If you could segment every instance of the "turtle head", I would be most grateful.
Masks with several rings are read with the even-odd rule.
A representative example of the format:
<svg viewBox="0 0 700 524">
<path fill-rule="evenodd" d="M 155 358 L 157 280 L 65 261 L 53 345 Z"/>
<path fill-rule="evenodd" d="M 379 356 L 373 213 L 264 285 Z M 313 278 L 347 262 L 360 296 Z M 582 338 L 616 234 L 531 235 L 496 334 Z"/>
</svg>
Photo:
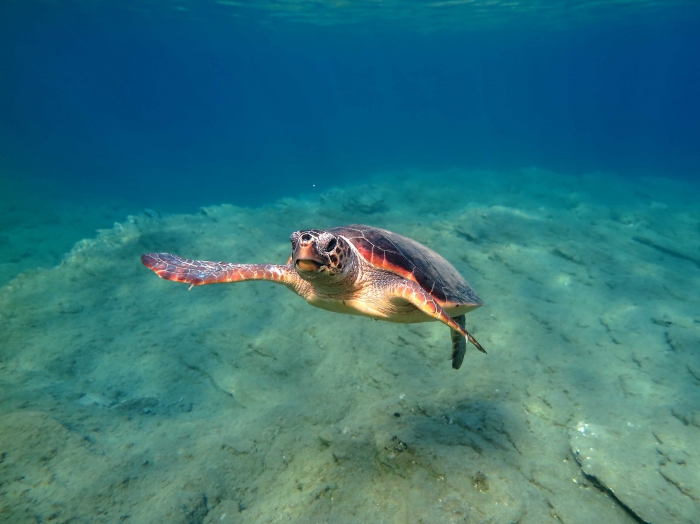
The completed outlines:
<svg viewBox="0 0 700 524">
<path fill-rule="evenodd" d="M 301 230 L 293 233 L 290 238 L 292 245 L 292 262 L 299 276 L 305 280 L 332 279 L 339 279 L 345 275 L 349 265 L 350 248 L 343 238 L 328 231 L 320 230 Z"/>
</svg>

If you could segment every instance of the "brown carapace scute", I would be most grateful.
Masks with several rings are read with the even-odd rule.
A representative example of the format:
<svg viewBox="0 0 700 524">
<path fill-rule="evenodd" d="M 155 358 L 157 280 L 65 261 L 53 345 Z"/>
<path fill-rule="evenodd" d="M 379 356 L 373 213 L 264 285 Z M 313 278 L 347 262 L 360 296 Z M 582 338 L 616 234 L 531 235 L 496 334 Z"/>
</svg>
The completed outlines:
<svg viewBox="0 0 700 524">
<path fill-rule="evenodd" d="M 291 236 L 291 255 L 286 264 L 242 264 L 185 259 L 168 253 L 149 253 L 142 256 L 142 263 L 162 278 L 195 286 L 218 283 L 230 283 L 251 280 L 264 280 L 283 284 L 314 306 L 334 312 L 365 316 L 375 319 L 401 323 L 439 321 L 451 328 L 452 346 L 452 367 L 457 370 L 463 362 L 468 339 L 479 351 L 486 352 L 465 327 L 465 314 L 483 304 L 479 297 L 452 265 L 437 253 L 410 238 L 385 230 L 364 225 L 350 225 L 329 229 L 315 229 L 296 231 Z"/>
</svg>

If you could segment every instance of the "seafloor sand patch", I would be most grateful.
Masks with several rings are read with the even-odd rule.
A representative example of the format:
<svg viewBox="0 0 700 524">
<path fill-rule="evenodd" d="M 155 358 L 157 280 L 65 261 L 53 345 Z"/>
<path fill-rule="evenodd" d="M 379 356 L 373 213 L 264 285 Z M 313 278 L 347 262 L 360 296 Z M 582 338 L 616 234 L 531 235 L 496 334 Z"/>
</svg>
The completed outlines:
<svg viewBox="0 0 700 524">
<path fill-rule="evenodd" d="M 139 216 L 76 246 L 59 267 L 20 275 L 0 291 L 0 516 L 8 522 L 470 522 L 475 523 L 700 522 L 700 355 L 698 345 L 700 326 L 700 212 L 689 188 L 665 181 L 627 183 L 607 177 L 571 178 L 531 171 L 504 175 L 468 173 L 410 177 L 399 184 L 383 176 L 374 184 L 336 189 L 314 199 L 286 199 L 265 208 L 207 207 L 197 215 Z M 451 260 L 487 303 L 467 317 L 467 326 L 490 354 L 469 351 L 462 370 L 451 370 L 449 330 L 439 324 L 393 325 L 316 310 L 282 287 L 267 283 L 209 286 L 187 292 L 185 286 L 159 280 L 138 262 L 143 251 L 166 250 L 190 257 L 248 262 L 287 260 L 291 230 L 329 226 L 353 222 L 371 223 L 414 237 Z"/>
</svg>

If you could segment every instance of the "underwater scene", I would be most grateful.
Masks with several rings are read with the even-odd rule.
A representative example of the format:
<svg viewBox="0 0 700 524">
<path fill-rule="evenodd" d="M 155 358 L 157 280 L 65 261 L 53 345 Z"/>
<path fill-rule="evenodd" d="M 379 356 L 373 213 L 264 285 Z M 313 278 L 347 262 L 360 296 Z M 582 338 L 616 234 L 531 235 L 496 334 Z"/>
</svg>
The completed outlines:
<svg viewBox="0 0 700 524">
<path fill-rule="evenodd" d="M 694 0 L 4 0 L 0 5 L 0 523 L 443 523 L 544 524 L 609 523 L 700 524 L 700 3 Z"/>
</svg>

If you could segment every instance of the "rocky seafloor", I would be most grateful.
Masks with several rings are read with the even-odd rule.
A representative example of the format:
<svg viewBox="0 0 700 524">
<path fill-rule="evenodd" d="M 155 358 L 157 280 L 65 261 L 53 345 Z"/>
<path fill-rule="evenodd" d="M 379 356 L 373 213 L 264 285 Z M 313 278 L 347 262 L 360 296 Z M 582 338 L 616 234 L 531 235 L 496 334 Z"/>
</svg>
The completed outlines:
<svg viewBox="0 0 700 524">
<path fill-rule="evenodd" d="M 57 268 L 26 270 L 0 288 L 0 521 L 95 523 L 381 522 L 558 523 L 700 523 L 700 209 L 697 186 L 661 179 L 625 180 L 610 176 L 569 177 L 534 170 L 507 173 L 463 172 L 386 174 L 367 183 L 336 188 L 319 195 L 286 199 L 255 209 L 216 204 L 189 215 L 139 214 L 75 245 Z M 470 347 L 461 370 L 450 369 L 450 332 L 440 323 L 401 325 L 330 313 L 312 307 L 280 285 L 256 282 L 195 288 L 161 280 L 139 263 L 142 252 L 167 251 L 191 258 L 240 262 L 286 262 L 292 230 L 365 222 L 415 238 L 450 259 L 486 303 L 467 317 L 467 327 L 488 351 L 486 356 Z"/>
</svg>

